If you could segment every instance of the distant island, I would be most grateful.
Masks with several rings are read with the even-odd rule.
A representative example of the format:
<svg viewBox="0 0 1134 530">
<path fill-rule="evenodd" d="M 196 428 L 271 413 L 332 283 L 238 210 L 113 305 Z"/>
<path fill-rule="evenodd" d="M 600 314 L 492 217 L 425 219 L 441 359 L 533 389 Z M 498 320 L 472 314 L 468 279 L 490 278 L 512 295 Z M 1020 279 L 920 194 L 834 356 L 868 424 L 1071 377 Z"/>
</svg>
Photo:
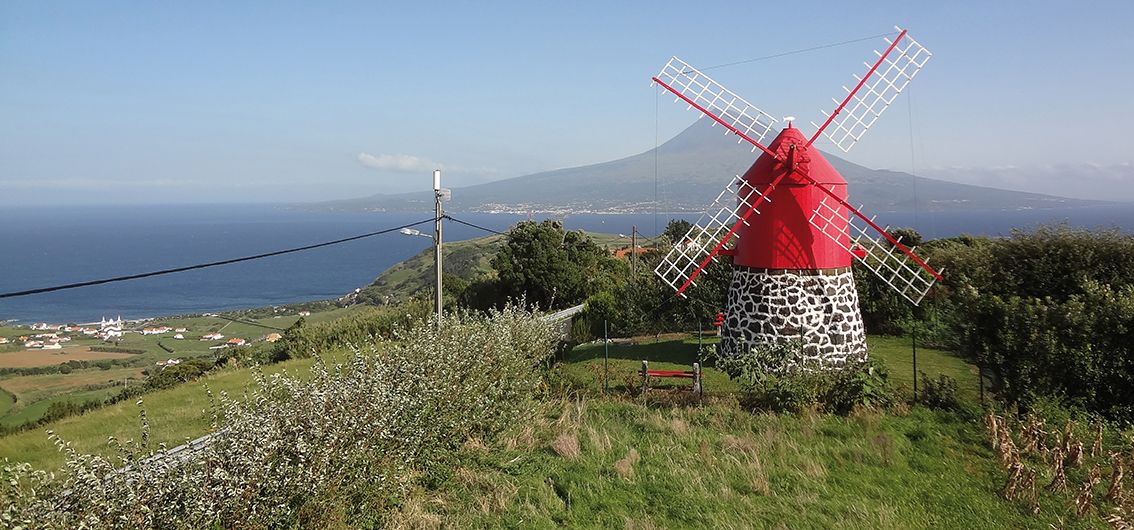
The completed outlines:
<svg viewBox="0 0 1134 530">
<path fill-rule="evenodd" d="M 561 169 L 455 189 L 447 210 L 466 212 L 528 214 L 620 214 L 657 212 L 672 213 L 698 213 L 712 202 L 732 177 L 745 172 L 757 156 L 703 121 L 699 120 L 659 147 L 656 158 L 653 150 L 617 160 L 585 166 Z M 848 181 L 853 199 L 872 212 L 990 210 L 1014 210 L 1085 206 L 1108 203 L 968 185 L 921 177 L 915 177 L 907 173 L 866 168 L 825 152 L 825 156 Z M 316 210 L 390 212 L 429 211 L 433 203 L 432 193 L 379 194 L 361 198 L 307 204 L 301 208 Z"/>
</svg>

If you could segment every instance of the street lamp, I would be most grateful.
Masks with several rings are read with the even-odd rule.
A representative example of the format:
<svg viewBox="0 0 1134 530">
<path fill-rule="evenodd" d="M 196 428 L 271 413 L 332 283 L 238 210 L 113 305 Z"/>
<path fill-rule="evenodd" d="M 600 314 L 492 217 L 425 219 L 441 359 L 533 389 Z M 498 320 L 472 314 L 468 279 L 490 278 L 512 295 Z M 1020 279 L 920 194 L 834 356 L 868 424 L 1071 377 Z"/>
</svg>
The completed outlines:
<svg viewBox="0 0 1134 530">
<path fill-rule="evenodd" d="M 418 236 L 428 238 L 434 241 L 435 263 L 435 310 L 438 326 L 440 326 L 443 305 L 442 294 L 443 287 L 442 280 L 442 222 L 443 216 L 442 202 L 451 199 L 451 190 L 441 187 L 440 182 L 441 170 L 433 170 L 433 186 L 435 198 L 435 235 L 430 235 L 413 228 L 401 228 L 398 233 L 409 236 Z"/>
<path fill-rule="evenodd" d="M 418 230 L 410 228 L 403 228 L 399 230 L 400 234 L 411 236 L 418 236 L 428 238 L 432 240 L 433 236 L 423 233 Z"/>
</svg>

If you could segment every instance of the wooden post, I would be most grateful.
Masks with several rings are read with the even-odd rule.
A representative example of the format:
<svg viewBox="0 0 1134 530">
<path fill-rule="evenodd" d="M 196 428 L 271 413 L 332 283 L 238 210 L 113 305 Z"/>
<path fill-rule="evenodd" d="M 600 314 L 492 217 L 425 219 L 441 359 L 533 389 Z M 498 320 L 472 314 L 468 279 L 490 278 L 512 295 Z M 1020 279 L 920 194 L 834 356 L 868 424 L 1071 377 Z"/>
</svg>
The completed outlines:
<svg viewBox="0 0 1134 530">
<path fill-rule="evenodd" d="M 698 340 L 697 359 L 700 363 L 703 347 L 702 340 L 703 334 L 702 327 L 702 323 L 699 318 L 697 318 L 698 324 Z"/>
<path fill-rule="evenodd" d="M 604 319 L 604 375 L 603 380 L 604 386 L 603 394 L 608 393 L 609 370 L 608 366 L 609 358 L 609 346 L 608 325 L 608 321 Z"/>
<path fill-rule="evenodd" d="M 644 395 L 648 389 L 649 379 L 648 364 L 648 360 L 642 360 L 642 394 Z"/>
<path fill-rule="evenodd" d="M 917 359 L 917 325 L 915 324 L 912 330 L 911 336 L 913 373 L 913 400 L 916 404 L 918 393 L 918 382 Z"/>
<path fill-rule="evenodd" d="M 693 363 L 693 392 L 699 395 L 703 395 L 702 380 L 702 373 L 700 363 Z"/>
</svg>

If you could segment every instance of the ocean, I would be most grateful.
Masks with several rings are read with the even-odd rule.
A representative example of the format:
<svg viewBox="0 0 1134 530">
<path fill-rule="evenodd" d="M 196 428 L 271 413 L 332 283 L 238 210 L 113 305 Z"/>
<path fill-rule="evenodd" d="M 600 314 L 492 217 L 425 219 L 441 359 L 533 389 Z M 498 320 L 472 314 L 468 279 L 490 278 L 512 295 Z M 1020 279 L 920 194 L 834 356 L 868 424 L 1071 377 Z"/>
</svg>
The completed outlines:
<svg viewBox="0 0 1134 530">
<path fill-rule="evenodd" d="M 0 207 L 0 293 L 113 277 L 245 256 L 343 238 L 432 218 L 432 213 L 361 213 L 301 211 L 278 205 L 171 205 L 165 206 Z M 428 238 L 407 236 L 395 232 L 339 245 L 259 260 L 124 282 L 0 300 L 0 320 L 65 323 L 98 321 L 102 316 L 134 318 L 231 310 L 336 298 L 370 283 L 382 271 L 432 245 Z M 1003 236 L 1015 228 L 1031 228 L 1040 224 L 1064 222 L 1083 228 L 1115 227 L 1134 234 L 1134 203 L 1093 207 L 1011 211 L 883 213 L 876 220 L 881 224 L 916 227 L 928 239 L 963 234 Z M 614 215 L 572 214 L 562 219 L 569 229 L 629 234 L 633 225 L 645 236 L 657 235 L 672 216 L 695 221 L 697 215 L 639 214 Z M 452 213 L 454 217 L 501 232 L 528 215 Z M 445 241 L 462 240 L 486 235 L 484 231 L 447 221 L 444 231 Z M 431 223 L 418 228 L 431 234 Z"/>
</svg>

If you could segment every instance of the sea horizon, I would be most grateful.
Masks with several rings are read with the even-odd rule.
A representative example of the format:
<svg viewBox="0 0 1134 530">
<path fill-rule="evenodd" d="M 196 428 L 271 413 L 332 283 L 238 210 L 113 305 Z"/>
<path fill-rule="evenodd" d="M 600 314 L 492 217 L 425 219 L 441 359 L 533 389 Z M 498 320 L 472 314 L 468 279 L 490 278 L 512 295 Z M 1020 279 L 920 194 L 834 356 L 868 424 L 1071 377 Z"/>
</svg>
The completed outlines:
<svg viewBox="0 0 1134 530">
<path fill-rule="evenodd" d="M 234 258 L 349 237 L 424 220 L 423 231 L 431 227 L 433 211 L 393 213 L 322 211 L 296 208 L 299 203 L 222 203 L 214 204 L 122 205 L 92 205 L 57 207 L 6 207 L 0 210 L 1 293 L 121 276 Z M 408 237 L 395 232 L 339 245 L 266 259 L 131 281 L 0 300 L 0 321 L 39 322 L 97 322 L 101 317 L 150 318 L 256 308 L 338 298 L 371 283 L 383 270 L 431 246 L 428 238 Z M 1044 209 L 929 212 L 878 212 L 878 224 L 916 228 L 927 240 L 964 234 L 993 236 L 1009 234 L 1012 229 L 1032 229 L 1041 224 L 1065 223 L 1076 228 L 1113 228 L 1134 234 L 1134 204 L 1117 203 L 1100 206 Z M 568 229 L 629 235 L 632 226 L 648 238 L 657 235 L 672 217 L 695 221 L 699 214 L 659 212 L 655 214 L 531 214 L 532 219 L 560 218 Z M 450 212 L 454 217 L 501 232 L 529 215 Z M 451 242 L 483 236 L 486 232 L 453 222 L 445 222 L 444 239 Z"/>
</svg>

